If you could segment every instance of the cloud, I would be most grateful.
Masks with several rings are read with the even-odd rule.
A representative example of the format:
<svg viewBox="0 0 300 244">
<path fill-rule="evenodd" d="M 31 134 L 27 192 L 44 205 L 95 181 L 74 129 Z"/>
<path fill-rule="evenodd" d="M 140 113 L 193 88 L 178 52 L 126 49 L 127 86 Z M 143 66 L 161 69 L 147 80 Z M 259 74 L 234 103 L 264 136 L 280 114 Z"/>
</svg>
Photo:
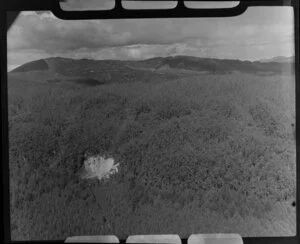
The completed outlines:
<svg viewBox="0 0 300 244">
<path fill-rule="evenodd" d="M 83 47 L 89 47 L 93 48 L 98 47 L 122 45 L 129 41 L 130 36 L 129 32 L 116 32 L 109 23 L 105 24 L 100 21 L 97 23 L 93 21 L 63 21 L 56 18 L 50 13 L 37 14 L 35 13 L 27 13 L 21 15 L 16 24 L 8 33 L 8 49 L 27 49 L 36 48 L 50 52 L 58 50 L 74 50 Z"/>
<path fill-rule="evenodd" d="M 43 11 L 35 12 L 22 12 L 8 33 L 8 48 L 9 66 L 18 65 L 35 59 L 53 56 L 59 56 L 75 58 L 114 59 L 143 59 L 157 56 L 180 55 L 189 55 L 203 57 L 210 57 L 244 59 L 253 60 L 273 56 L 289 56 L 294 54 L 293 39 L 293 13 L 291 8 L 270 8 L 248 9 L 244 15 L 230 18 L 176 19 L 138 19 L 116 20 L 100 20 L 68 21 L 57 19 L 52 13 Z"/>
<path fill-rule="evenodd" d="M 99 20 L 77 21 L 64 21 L 56 18 L 50 13 L 46 13 L 38 14 L 34 12 L 23 12 L 15 24 L 8 33 L 8 47 L 10 50 L 15 49 L 28 49 L 35 48 L 44 50 L 50 53 L 59 50 L 75 50 L 83 47 L 96 48 L 102 48 L 126 45 L 143 44 L 168 44 L 177 42 L 195 36 L 194 31 L 185 32 L 181 25 L 176 24 L 172 26 L 172 20 L 160 21 L 157 20 L 149 22 L 145 20 L 136 21 L 126 20 Z"/>
</svg>

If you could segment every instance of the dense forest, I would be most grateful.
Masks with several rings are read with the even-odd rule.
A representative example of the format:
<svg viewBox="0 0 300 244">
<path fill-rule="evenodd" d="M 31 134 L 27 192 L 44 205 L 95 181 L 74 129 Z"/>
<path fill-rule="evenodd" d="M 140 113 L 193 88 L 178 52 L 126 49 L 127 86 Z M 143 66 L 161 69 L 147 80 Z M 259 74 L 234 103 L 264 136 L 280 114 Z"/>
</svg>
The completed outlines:
<svg viewBox="0 0 300 244">
<path fill-rule="evenodd" d="M 295 103 L 294 76 L 285 75 L 225 74 L 203 74 L 152 83 L 148 82 L 115 83 L 90 86 L 80 82 L 72 83 L 63 81 L 50 83 L 38 80 L 23 80 L 23 75 L 9 74 L 8 85 L 9 113 L 9 152 L 11 220 L 12 240 L 25 240 L 64 239 L 69 236 L 84 235 L 114 234 L 123 240 L 130 234 L 177 234 L 186 239 L 191 233 L 230 232 L 239 233 L 243 236 L 271 236 L 294 235 L 296 231 L 296 212 L 292 205 L 296 192 Z M 78 173 L 82 165 L 82 153 L 89 148 L 93 154 L 113 158 L 119 165 L 119 171 L 106 180 L 82 180 Z"/>
</svg>

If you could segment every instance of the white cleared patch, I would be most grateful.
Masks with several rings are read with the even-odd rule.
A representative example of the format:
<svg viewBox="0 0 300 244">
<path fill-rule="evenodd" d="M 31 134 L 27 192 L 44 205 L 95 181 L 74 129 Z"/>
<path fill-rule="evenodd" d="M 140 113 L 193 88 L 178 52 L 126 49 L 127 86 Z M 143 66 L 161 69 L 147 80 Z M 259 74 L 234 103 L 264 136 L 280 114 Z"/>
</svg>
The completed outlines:
<svg viewBox="0 0 300 244">
<path fill-rule="evenodd" d="M 84 171 L 81 175 L 82 180 L 83 179 L 87 179 L 98 178 L 98 180 L 107 179 L 112 175 L 118 172 L 118 169 L 119 163 L 115 164 L 114 160 L 113 158 L 109 158 L 105 159 L 104 157 L 100 156 L 92 156 L 90 157 L 84 161 Z"/>
</svg>

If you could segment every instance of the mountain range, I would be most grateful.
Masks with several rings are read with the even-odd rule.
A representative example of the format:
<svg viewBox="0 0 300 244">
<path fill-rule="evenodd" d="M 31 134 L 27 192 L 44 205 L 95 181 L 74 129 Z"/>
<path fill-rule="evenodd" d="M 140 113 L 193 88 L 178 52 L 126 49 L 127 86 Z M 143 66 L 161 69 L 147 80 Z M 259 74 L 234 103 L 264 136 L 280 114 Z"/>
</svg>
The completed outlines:
<svg viewBox="0 0 300 244">
<path fill-rule="evenodd" d="M 275 57 L 270 58 L 266 59 L 262 59 L 258 61 L 260 62 L 265 63 L 271 62 L 284 63 L 289 63 L 294 62 L 295 58 L 294 56 L 287 57 L 283 56 L 277 56 Z"/>
<path fill-rule="evenodd" d="M 165 79 L 171 79 L 181 77 L 185 77 L 188 75 L 211 74 L 226 74 L 236 72 L 264 75 L 289 74 L 294 72 L 293 58 L 276 57 L 272 59 L 256 61 L 252 62 L 248 61 L 221 59 L 203 58 L 188 56 L 172 56 L 168 57 L 157 57 L 149 59 L 136 61 L 120 60 L 99 60 L 79 59 L 79 60 L 57 57 L 42 59 L 26 63 L 8 72 L 15 75 L 19 74 L 23 77 L 34 77 L 46 79 L 48 81 L 69 80 L 71 81 L 86 82 L 93 85 L 111 83 L 119 83 L 139 81 L 150 82 Z"/>
</svg>

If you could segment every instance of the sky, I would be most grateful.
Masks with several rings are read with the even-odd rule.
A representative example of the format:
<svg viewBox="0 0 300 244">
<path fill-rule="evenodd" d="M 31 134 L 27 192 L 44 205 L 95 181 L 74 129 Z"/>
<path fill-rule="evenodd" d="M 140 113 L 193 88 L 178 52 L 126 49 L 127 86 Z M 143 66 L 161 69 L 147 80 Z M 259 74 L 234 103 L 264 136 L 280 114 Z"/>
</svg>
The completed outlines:
<svg viewBox="0 0 300 244">
<path fill-rule="evenodd" d="M 240 16 L 223 18 L 165 19 L 138 19 L 116 20 L 61 20 L 57 18 L 50 12 L 36 12 L 30 11 L 22 12 L 7 33 L 8 51 L 8 71 L 27 62 L 48 57 L 62 57 L 78 59 L 83 58 L 100 60 L 102 59 L 138 60 L 158 57 L 181 55 L 226 59 L 257 60 L 279 56 L 290 56 L 294 55 L 293 9 L 289 7 L 252 7 Z M 107 1 L 89 0 L 92 9 L 96 6 L 102 8 L 109 8 L 114 7 Z M 73 0 L 73 6 L 66 4 L 62 7 L 66 10 L 82 9 L 83 0 Z M 169 7 L 165 4 L 159 6 Z"/>
</svg>

